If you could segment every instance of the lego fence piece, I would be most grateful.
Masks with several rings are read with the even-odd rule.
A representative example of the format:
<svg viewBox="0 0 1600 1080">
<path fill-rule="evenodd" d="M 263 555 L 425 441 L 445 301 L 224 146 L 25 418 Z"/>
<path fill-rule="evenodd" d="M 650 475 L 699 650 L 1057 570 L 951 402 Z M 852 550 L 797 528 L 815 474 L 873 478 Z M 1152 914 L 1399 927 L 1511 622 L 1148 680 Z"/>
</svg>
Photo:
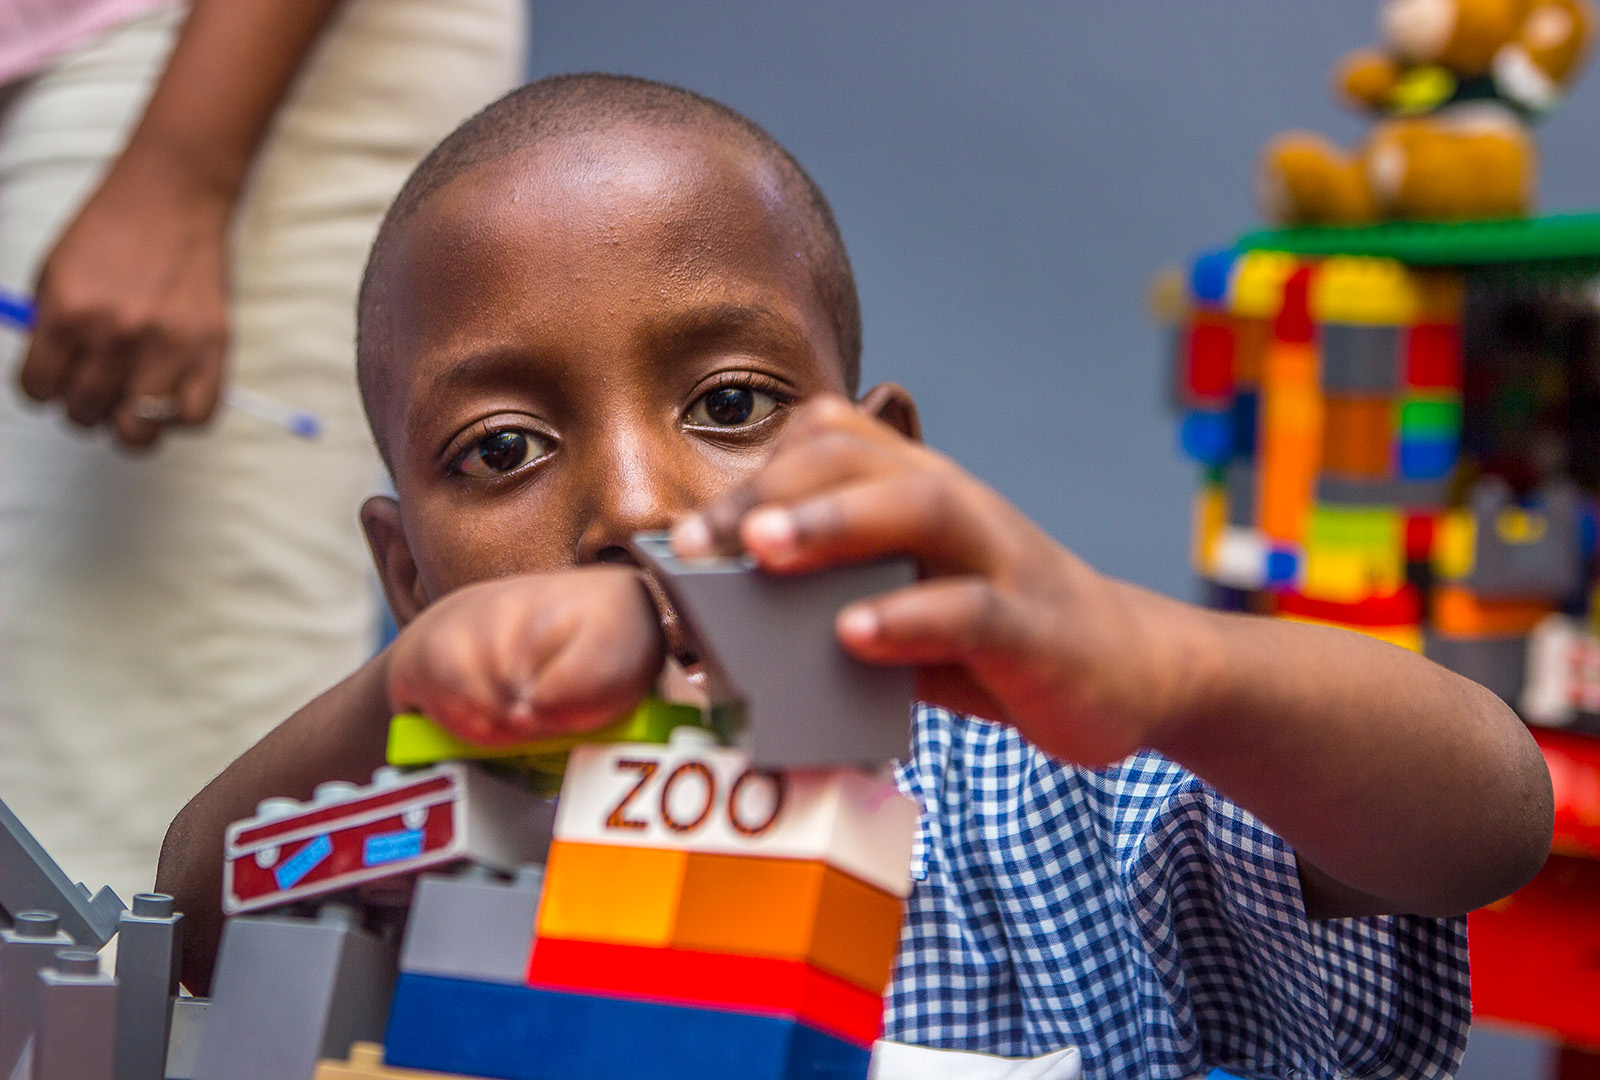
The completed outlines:
<svg viewBox="0 0 1600 1080">
<path fill-rule="evenodd" d="M 115 933 L 119 916 L 126 906 L 109 887 L 104 887 L 90 899 L 88 889 L 71 881 L 4 802 L 0 800 L 0 908 L 14 920 L 19 912 L 29 910 L 55 912 L 61 927 L 79 947 L 99 951 Z"/>
</svg>

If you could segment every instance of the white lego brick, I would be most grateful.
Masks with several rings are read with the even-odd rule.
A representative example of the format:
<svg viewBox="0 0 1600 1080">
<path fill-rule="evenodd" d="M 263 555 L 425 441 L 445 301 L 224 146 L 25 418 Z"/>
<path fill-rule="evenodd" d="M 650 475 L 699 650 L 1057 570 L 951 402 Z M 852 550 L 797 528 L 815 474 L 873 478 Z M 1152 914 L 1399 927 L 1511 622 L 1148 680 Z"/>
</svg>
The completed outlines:
<svg viewBox="0 0 1600 1080">
<path fill-rule="evenodd" d="M 1548 727 L 1566 727 L 1574 721 L 1576 712 L 1573 695 L 1574 669 L 1574 650 L 1579 648 L 1585 635 L 1580 622 L 1568 616 L 1556 614 L 1544 618 L 1534 629 L 1527 643 L 1527 668 L 1518 709 L 1527 722 Z"/>
<path fill-rule="evenodd" d="M 555 838 L 561 841 L 675 849 L 697 852 L 822 860 L 896 896 L 910 893 L 909 862 L 918 816 L 918 805 L 897 790 L 891 777 L 848 768 L 772 771 L 753 769 L 743 751 L 708 744 L 703 732 L 681 728 L 669 745 L 639 744 L 589 745 L 573 751 L 556 811 Z"/>
<path fill-rule="evenodd" d="M 1241 589 L 1259 589 L 1265 584 L 1268 548 L 1264 537 L 1254 529 L 1226 525 L 1220 532 L 1214 546 L 1210 576 L 1218 584 Z"/>
</svg>

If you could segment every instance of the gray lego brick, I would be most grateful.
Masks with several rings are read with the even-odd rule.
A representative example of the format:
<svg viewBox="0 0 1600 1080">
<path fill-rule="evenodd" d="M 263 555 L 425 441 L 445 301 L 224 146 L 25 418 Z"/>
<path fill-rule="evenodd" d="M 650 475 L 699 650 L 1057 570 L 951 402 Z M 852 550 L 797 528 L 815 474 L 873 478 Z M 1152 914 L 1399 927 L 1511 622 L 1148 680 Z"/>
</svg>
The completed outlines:
<svg viewBox="0 0 1600 1080">
<path fill-rule="evenodd" d="M 1514 707 L 1520 697 L 1526 670 L 1527 638 L 1521 636 L 1501 638 L 1450 638 L 1430 633 L 1425 636 L 1425 655 L 1445 667 L 1486 687 Z"/>
<path fill-rule="evenodd" d="M 395 975 L 395 950 L 355 923 L 354 912 L 340 904 L 325 903 L 315 919 L 280 916 L 241 916 L 230 919 L 225 927 L 197 1061 L 196 1080 L 302 1080 L 311 1076 L 320 1058 L 345 1059 L 354 1040 L 382 1041 Z"/>
<path fill-rule="evenodd" d="M 133 908 L 121 916 L 117 941 L 116 976 L 120 987 L 116 1034 L 116 1080 L 163 1080 L 167 1059 L 167 1041 L 174 998 L 178 995 L 182 916 L 174 911 L 172 897 L 161 894 L 140 894 L 133 897 Z"/>
<path fill-rule="evenodd" d="M 1317 480 L 1316 497 L 1319 502 L 1364 506 L 1383 506 L 1409 508 L 1442 508 L 1448 496 L 1448 484 L 1447 480 L 1365 479 L 1352 479 L 1323 473 Z"/>
<path fill-rule="evenodd" d="M 1476 539 L 1472 571 L 1459 583 L 1485 598 L 1544 598 L 1556 600 L 1575 594 L 1584 584 L 1580 531 L 1581 497 L 1571 484 L 1550 485 L 1534 493 L 1533 511 L 1544 519 L 1541 533 L 1520 543 L 1503 538 L 1496 524 L 1501 513 L 1516 506 L 1510 487 L 1499 477 L 1486 477 L 1476 484 L 1468 501 L 1475 520 Z"/>
<path fill-rule="evenodd" d="M 1405 331 L 1401 327 L 1336 324 L 1325 324 L 1321 327 L 1320 346 L 1323 390 L 1332 393 L 1385 393 L 1396 390 L 1401 383 Z"/>
<path fill-rule="evenodd" d="M 524 982 L 541 891 L 536 867 L 510 883 L 471 877 L 422 876 L 417 885 L 407 920 L 399 967 L 404 972 L 520 985 Z"/>
<path fill-rule="evenodd" d="M 197 1080 L 198 1052 L 210 999 L 180 997 L 173 1005 L 164 1075 L 166 1080 Z"/>
<path fill-rule="evenodd" d="M 75 947 L 72 938 L 60 929 L 55 913 L 23 911 L 17 914 L 15 924 L 9 929 L 0 931 L 0 988 L 5 995 L 0 1007 L 0 1076 L 11 1076 L 37 1024 L 40 986 L 37 976 L 40 971 L 54 964 L 57 952 Z"/>
<path fill-rule="evenodd" d="M 117 920 L 124 905 L 109 888 L 103 888 L 91 899 L 85 886 L 72 882 L 5 804 L 0 801 L 0 908 L 13 915 L 24 910 L 50 911 L 57 913 L 63 930 L 80 946 L 98 951 L 116 931 Z"/>
<path fill-rule="evenodd" d="M 672 555 L 665 533 L 648 533 L 634 537 L 634 549 L 665 590 L 700 647 L 715 704 L 737 706 L 714 710 L 714 716 L 738 716 L 729 733 L 758 768 L 873 766 L 905 756 L 908 751 L 913 680 L 911 668 L 868 665 L 849 656 L 838 643 L 833 626 L 837 613 L 850 602 L 901 588 L 915 581 L 915 566 L 906 558 L 791 576 L 764 573 L 743 558 L 681 560 Z"/>
<path fill-rule="evenodd" d="M 1226 491 L 1228 524 L 1250 527 L 1255 521 L 1256 499 L 1256 471 L 1254 462 L 1236 461 L 1226 465 Z"/>
<path fill-rule="evenodd" d="M 91 951 L 66 949 L 58 956 L 56 968 L 40 971 L 40 1014 L 32 1051 L 32 1080 L 114 1080 L 114 1054 L 118 989 L 114 975 L 100 971 L 97 957 Z"/>
</svg>

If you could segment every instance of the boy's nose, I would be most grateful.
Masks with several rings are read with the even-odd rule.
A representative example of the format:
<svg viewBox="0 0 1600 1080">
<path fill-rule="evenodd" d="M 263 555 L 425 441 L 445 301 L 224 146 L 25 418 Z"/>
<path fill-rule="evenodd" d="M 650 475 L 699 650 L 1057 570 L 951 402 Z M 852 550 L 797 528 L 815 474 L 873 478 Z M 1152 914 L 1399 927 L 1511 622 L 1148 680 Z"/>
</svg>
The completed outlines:
<svg viewBox="0 0 1600 1080">
<path fill-rule="evenodd" d="M 669 529 L 676 519 L 694 506 L 690 485 L 682 481 L 660 450 L 629 440 L 627 444 L 615 447 L 606 466 L 594 472 L 602 478 L 590 495 L 592 513 L 579 534 L 576 562 L 580 565 L 601 562 L 637 564 L 627 545 L 636 532 Z"/>
</svg>

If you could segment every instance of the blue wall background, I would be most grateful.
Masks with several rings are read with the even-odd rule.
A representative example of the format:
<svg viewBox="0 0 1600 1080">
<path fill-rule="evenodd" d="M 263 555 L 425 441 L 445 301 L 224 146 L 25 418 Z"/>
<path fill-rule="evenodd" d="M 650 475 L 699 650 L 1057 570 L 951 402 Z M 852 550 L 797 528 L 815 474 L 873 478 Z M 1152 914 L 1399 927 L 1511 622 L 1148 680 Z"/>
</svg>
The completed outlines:
<svg viewBox="0 0 1600 1080">
<path fill-rule="evenodd" d="M 994 485 L 1098 568 L 1175 595 L 1191 596 L 1186 540 L 1193 472 L 1179 460 L 1163 398 L 1162 341 L 1142 310 L 1150 275 L 1256 223 L 1251 177 L 1258 148 L 1274 131 L 1302 125 L 1353 139 L 1363 127 L 1331 101 L 1328 74 L 1339 54 L 1374 40 L 1376 2 L 1290 3 L 1277 0 L 1077 0 L 1071 2 L 855 0 L 762 3 L 745 0 L 534 0 L 531 75 L 593 69 L 630 73 L 683 84 L 745 111 L 793 150 L 830 195 L 852 253 L 866 311 L 866 378 L 904 382 L 922 404 L 928 439 Z M 1590 77 L 1546 129 L 1548 206 L 1600 205 L 1600 77 Z"/>
</svg>

